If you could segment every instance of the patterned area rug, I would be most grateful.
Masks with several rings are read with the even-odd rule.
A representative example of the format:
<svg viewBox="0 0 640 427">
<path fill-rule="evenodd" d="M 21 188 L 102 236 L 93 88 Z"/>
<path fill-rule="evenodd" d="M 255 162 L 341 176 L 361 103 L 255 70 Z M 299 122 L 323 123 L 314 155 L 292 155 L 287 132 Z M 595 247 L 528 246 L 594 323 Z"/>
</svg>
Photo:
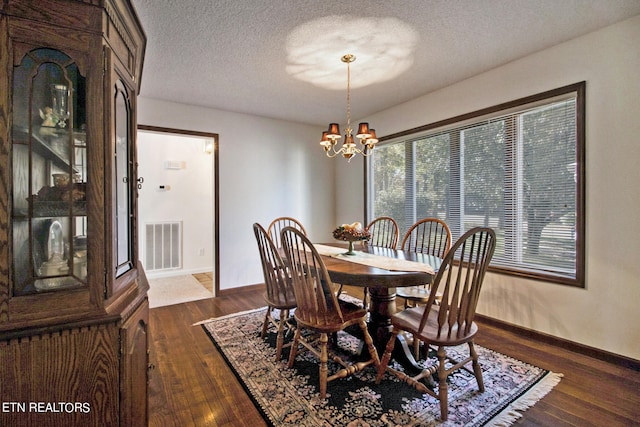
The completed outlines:
<svg viewBox="0 0 640 427">
<path fill-rule="evenodd" d="M 199 322 L 223 355 L 270 426 L 477 426 L 486 425 L 507 426 L 520 417 L 521 413 L 547 394 L 560 380 L 561 376 L 476 345 L 482 367 L 486 392 L 479 394 L 474 376 L 465 370 L 460 370 L 449 376 L 449 419 L 445 423 L 439 420 L 439 403 L 435 398 L 417 391 L 388 372 L 379 385 L 374 384 L 375 370 L 371 367 L 350 377 L 329 382 L 326 401 L 319 398 L 318 379 L 318 362 L 310 352 L 300 349 L 293 369 L 286 369 L 288 349 L 283 350 L 283 359 L 275 363 L 275 330 L 271 329 L 268 337 L 263 340 L 259 336 L 265 312 L 264 308 Z M 346 354 L 353 353 L 360 342 L 346 333 L 338 336 L 340 351 Z M 469 348 L 464 345 L 449 350 L 447 354 L 463 356 Z M 336 368 L 330 362 L 329 375 Z"/>
</svg>

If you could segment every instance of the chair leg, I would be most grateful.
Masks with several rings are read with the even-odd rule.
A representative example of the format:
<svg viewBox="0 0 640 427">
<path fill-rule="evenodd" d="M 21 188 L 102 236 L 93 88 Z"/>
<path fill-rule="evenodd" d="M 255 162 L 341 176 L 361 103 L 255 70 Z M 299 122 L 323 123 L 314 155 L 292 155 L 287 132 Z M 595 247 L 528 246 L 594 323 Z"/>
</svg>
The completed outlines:
<svg viewBox="0 0 640 427">
<path fill-rule="evenodd" d="M 272 308 L 271 306 L 268 306 L 267 309 L 265 316 L 261 333 L 261 338 L 264 338 L 266 335 L 270 321 L 271 314 Z"/>
<path fill-rule="evenodd" d="M 413 335 L 413 344 L 414 356 L 416 360 L 419 360 L 420 358 L 420 345 L 421 343 L 419 338 L 415 335 Z"/>
<path fill-rule="evenodd" d="M 372 338 L 368 331 L 366 322 L 363 321 L 359 324 L 364 336 L 365 342 L 368 348 L 370 356 L 374 363 L 376 369 L 377 371 L 380 365 L 380 360 Z"/>
<path fill-rule="evenodd" d="M 320 398 L 325 400 L 327 391 L 328 365 L 328 350 L 327 352 L 328 337 L 327 333 L 321 333 L 320 338 L 320 366 L 319 371 L 320 393 Z"/>
<path fill-rule="evenodd" d="M 438 376 L 439 380 L 438 391 L 438 398 L 440 402 L 441 420 L 445 422 L 448 418 L 448 394 L 447 375 L 447 371 L 445 366 L 446 354 L 444 346 L 439 346 L 437 353 L 438 361 Z"/>
<path fill-rule="evenodd" d="M 482 392 L 485 390 L 483 380 L 482 374 L 482 370 L 478 361 L 478 356 L 472 341 L 468 342 L 470 353 L 472 360 L 472 364 L 474 372 L 478 385 L 479 391 Z"/>
<path fill-rule="evenodd" d="M 387 344 L 385 348 L 385 351 L 378 367 L 378 372 L 376 378 L 376 384 L 379 384 L 383 377 L 390 360 L 393 349 L 395 345 L 396 340 L 400 330 L 394 327 L 392 330 L 391 335 Z"/>
<path fill-rule="evenodd" d="M 295 332 L 291 347 L 290 352 L 288 363 L 288 368 L 292 368 L 295 360 L 296 355 L 298 348 L 301 332 L 301 328 L 297 328 Z"/>
<path fill-rule="evenodd" d="M 282 350 L 284 343 L 284 330 L 287 320 L 289 316 L 289 310 L 285 309 L 280 311 L 280 317 L 278 325 L 278 329 L 276 339 L 276 361 L 280 361 Z"/>
</svg>

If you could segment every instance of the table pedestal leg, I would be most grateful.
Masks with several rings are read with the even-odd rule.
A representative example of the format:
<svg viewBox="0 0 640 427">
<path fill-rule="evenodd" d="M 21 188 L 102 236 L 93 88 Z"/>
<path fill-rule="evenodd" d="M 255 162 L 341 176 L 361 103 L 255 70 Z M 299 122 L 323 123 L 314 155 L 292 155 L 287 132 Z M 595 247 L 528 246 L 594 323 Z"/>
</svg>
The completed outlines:
<svg viewBox="0 0 640 427">
<path fill-rule="evenodd" d="M 382 358 L 385 348 L 391 334 L 391 317 L 396 311 L 396 297 L 395 288 L 369 288 L 370 298 L 370 312 L 369 331 L 372 337 L 380 358 Z M 392 357 L 404 367 L 408 375 L 416 375 L 423 370 L 417 364 L 408 345 L 403 336 L 399 334 L 396 341 Z"/>
<path fill-rule="evenodd" d="M 391 324 L 391 317 L 396 311 L 395 299 L 396 300 L 395 288 L 369 288 L 370 298 L 370 310 L 369 330 L 377 349 L 379 353 L 384 350 L 392 329 Z"/>
</svg>

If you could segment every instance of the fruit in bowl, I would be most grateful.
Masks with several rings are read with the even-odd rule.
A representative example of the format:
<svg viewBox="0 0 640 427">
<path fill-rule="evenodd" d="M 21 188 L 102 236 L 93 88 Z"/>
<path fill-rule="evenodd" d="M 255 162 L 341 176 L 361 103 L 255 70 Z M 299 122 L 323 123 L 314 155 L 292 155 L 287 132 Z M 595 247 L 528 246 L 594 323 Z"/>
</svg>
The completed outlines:
<svg viewBox="0 0 640 427">
<path fill-rule="evenodd" d="M 351 224 L 343 224 L 335 229 L 333 232 L 333 237 L 338 240 L 349 241 L 368 240 L 370 237 L 370 232 L 366 229 L 363 228 L 361 222 L 355 222 Z"/>
<path fill-rule="evenodd" d="M 362 225 L 361 223 L 356 221 L 357 222 L 355 222 L 351 224 L 342 224 L 342 226 L 341 227 L 346 230 L 357 231 L 362 230 Z"/>
</svg>

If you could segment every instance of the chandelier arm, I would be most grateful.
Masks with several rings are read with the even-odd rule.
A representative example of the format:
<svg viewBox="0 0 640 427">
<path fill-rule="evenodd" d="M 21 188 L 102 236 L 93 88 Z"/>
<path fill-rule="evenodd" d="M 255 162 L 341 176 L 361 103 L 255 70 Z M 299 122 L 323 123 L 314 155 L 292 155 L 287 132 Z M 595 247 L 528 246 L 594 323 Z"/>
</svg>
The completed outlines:
<svg viewBox="0 0 640 427">
<path fill-rule="evenodd" d="M 373 151 L 368 149 L 366 146 L 364 149 L 360 149 L 356 148 L 355 150 L 357 154 L 360 154 L 366 157 L 373 153 Z"/>
</svg>

